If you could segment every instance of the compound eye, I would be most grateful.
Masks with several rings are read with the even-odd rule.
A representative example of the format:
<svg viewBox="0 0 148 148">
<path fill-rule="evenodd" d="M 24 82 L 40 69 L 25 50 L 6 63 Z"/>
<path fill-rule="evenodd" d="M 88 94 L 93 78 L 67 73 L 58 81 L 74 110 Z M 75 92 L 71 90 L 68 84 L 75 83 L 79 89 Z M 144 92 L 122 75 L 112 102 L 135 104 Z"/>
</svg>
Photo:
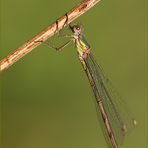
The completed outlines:
<svg viewBox="0 0 148 148">
<path fill-rule="evenodd" d="M 80 26 L 76 26 L 76 29 L 79 30 L 80 30 Z"/>
</svg>

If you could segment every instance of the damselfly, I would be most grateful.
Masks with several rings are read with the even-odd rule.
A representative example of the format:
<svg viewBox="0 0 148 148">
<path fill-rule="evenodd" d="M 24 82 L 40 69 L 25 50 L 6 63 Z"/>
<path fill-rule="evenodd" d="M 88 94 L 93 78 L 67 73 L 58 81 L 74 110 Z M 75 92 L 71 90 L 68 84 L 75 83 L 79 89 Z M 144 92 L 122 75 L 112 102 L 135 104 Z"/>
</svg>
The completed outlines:
<svg viewBox="0 0 148 148">
<path fill-rule="evenodd" d="M 108 78 L 106 78 L 102 69 L 96 62 L 96 61 L 92 53 L 91 48 L 84 36 L 83 33 L 83 26 L 78 24 L 73 26 L 69 25 L 70 30 L 74 33 L 70 36 L 70 40 L 67 42 L 62 46 L 58 48 L 55 50 L 59 50 L 65 47 L 70 43 L 73 41 L 75 43 L 80 61 L 84 69 L 89 81 L 93 91 L 95 98 L 95 104 L 96 104 L 99 117 L 104 136 L 109 147 L 110 148 L 118 148 L 118 144 L 119 146 L 123 141 L 124 136 L 133 128 L 137 125 L 137 121 L 133 118 L 129 111 L 127 107 L 125 107 L 124 102 L 119 99 L 117 94 L 114 90 Z"/>
</svg>

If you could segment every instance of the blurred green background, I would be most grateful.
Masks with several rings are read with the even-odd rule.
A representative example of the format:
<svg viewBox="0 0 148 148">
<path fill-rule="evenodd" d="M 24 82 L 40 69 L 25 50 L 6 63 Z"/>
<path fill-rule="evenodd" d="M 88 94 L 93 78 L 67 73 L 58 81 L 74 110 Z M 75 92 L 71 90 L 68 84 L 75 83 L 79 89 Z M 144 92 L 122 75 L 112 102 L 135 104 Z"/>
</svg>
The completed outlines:
<svg viewBox="0 0 148 148">
<path fill-rule="evenodd" d="M 92 99 L 93 95 L 87 79 L 79 61 L 73 44 L 66 48 L 61 52 L 56 52 L 44 45 L 39 46 L 7 70 L 0 74 L 1 88 L 0 94 L 1 102 L 1 140 L 2 148 L 100 148 L 107 148 L 98 120 L 94 104 Z M 147 89 L 147 21 L 147 0 L 126 0 L 122 1 L 118 0 L 110 1 L 106 0 L 102 0 L 99 4 L 75 21 L 83 24 L 85 28 L 85 34 L 92 48 L 98 62 L 100 63 L 118 91 L 131 109 L 138 121 L 139 125 L 133 132 L 126 137 L 122 148 L 147 148 Z M 0 34 L 0 59 L 2 59 L 26 41 L 35 35 L 51 23 L 64 14 L 70 9 L 77 4 L 80 0 L 24 0 L 1 0 L 0 11 L 0 23 L 1 27 Z M 64 42 L 64 40 L 54 36 L 54 44 L 59 45 Z"/>
</svg>

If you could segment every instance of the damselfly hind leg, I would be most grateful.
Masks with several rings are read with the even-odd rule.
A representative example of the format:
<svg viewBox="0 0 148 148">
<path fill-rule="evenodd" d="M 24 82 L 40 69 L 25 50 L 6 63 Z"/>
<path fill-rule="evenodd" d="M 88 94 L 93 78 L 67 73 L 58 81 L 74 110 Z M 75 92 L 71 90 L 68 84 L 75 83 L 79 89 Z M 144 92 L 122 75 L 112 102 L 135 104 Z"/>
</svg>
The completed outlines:
<svg viewBox="0 0 148 148">
<path fill-rule="evenodd" d="M 60 46 L 58 47 L 53 46 L 51 42 L 50 41 L 46 41 L 45 42 L 43 41 L 39 41 L 45 43 L 47 46 L 51 48 L 57 50 L 55 51 L 60 51 L 70 44 L 73 40 L 72 35 L 65 33 L 64 35 L 62 31 L 64 30 L 64 28 L 58 31 L 58 37 L 62 37 L 69 38 L 69 40 Z M 66 30 L 69 30 L 67 28 L 66 26 Z M 69 26 L 68 25 L 68 27 L 69 27 Z"/>
<path fill-rule="evenodd" d="M 68 41 L 62 45 L 58 47 L 55 47 L 51 45 L 52 44 L 48 42 L 44 42 L 45 44 L 51 48 L 55 49 L 56 51 L 60 51 L 67 46 L 73 41 L 71 40 Z"/>
</svg>

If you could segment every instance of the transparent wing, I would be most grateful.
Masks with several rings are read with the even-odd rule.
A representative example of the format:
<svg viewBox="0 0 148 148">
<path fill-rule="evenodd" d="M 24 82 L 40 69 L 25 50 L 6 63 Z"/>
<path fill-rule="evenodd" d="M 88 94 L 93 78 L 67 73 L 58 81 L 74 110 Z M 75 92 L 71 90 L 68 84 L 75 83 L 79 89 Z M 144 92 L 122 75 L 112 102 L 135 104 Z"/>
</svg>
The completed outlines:
<svg viewBox="0 0 148 148">
<path fill-rule="evenodd" d="M 114 135 L 118 144 L 121 144 L 123 141 L 125 135 L 134 128 L 136 124 L 136 120 L 133 117 L 123 100 L 122 101 L 118 94 L 115 90 L 108 78 L 106 78 L 102 69 L 96 62 L 94 57 L 91 53 L 85 61 L 85 62 L 94 81 L 97 91 L 97 92 L 100 97 L 102 102 L 103 102 L 106 113 L 111 127 Z M 108 142 L 108 136 L 107 134 L 104 126 L 102 126 L 103 132 L 107 142 Z M 97 108 L 98 108 L 97 102 L 96 104 Z M 104 122 L 102 122 L 100 123 L 104 124 Z M 99 117 L 101 117 L 100 114 Z M 100 119 L 101 121 L 101 118 Z"/>
</svg>

